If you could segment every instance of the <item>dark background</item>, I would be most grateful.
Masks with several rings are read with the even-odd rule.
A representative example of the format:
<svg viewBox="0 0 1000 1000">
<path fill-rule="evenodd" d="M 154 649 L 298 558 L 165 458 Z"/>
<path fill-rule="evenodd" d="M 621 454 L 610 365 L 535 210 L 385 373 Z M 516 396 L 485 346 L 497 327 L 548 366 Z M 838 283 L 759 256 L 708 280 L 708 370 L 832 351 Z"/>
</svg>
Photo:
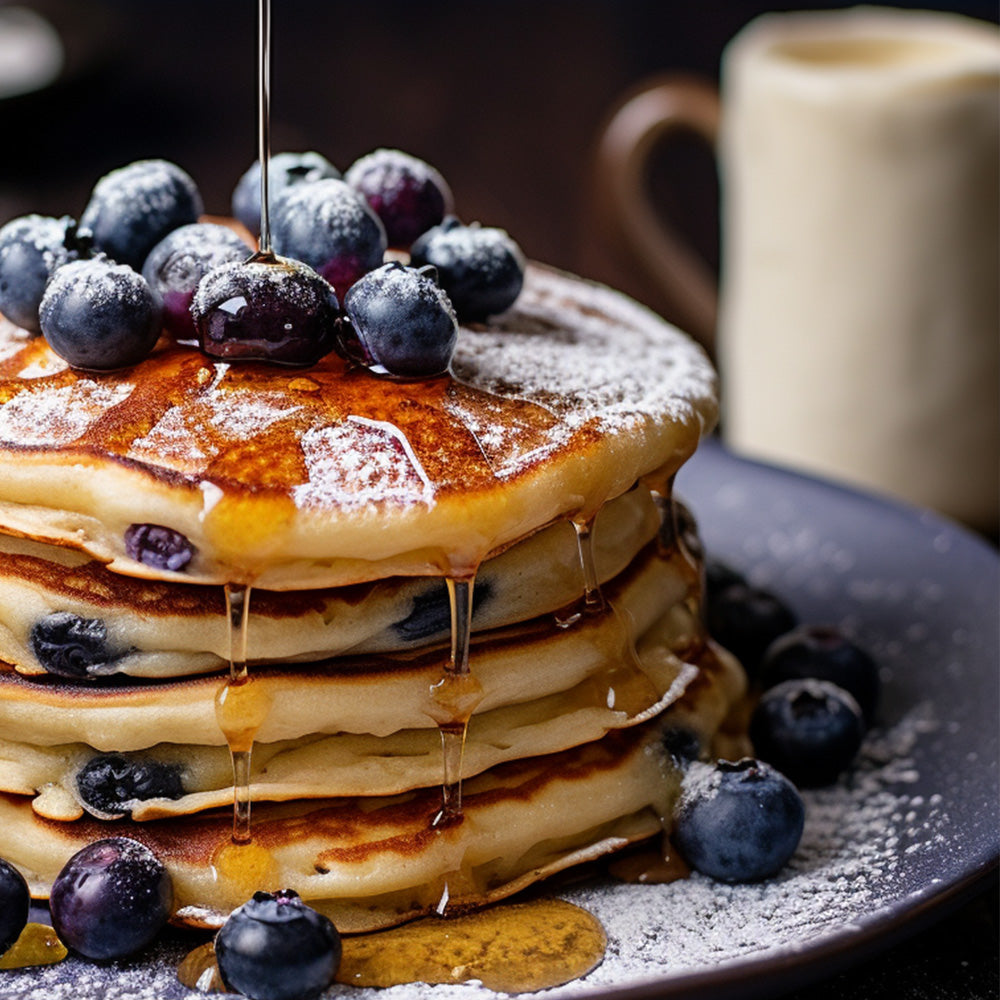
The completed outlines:
<svg viewBox="0 0 1000 1000">
<path fill-rule="evenodd" d="M 375 3 L 335 0 L 273 0 L 272 151 L 318 149 L 343 170 L 359 156 L 381 145 L 400 147 L 434 163 L 452 184 L 460 217 L 507 228 L 530 256 L 611 283 L 663 310 L 655 291 L 613 252 L 592 213 L 592 149 L 602 124 L 626 90 L 653 74 L 680 71 L 717 79 L 720 54 L 727 40 L 754 16 L 776 6 L 742 0 L 385 0 Z M 179 162 L 197 179 L 210 213 L 226 213 L 233 185 L 256 155 L 256 4 L 249 0 L 32 0 L 63 32 L 71 57 L 63 84 L 33 97 L 0 103 L 0 222 L 27 211 L 79 215 L 98 176 L 135 158 L 161 156 Z M 717 261 L 717 192 L 712 155 L 693 140 L 676 142 L 656 158 L 650 179 L 658 201 L 714 266 Z M 965 0 L 949 9 L 996 21 L 996 2 Z M 792 7 L 844 6 L 804 1 Z"/>
<path fill-rule="evenodd" d="M 272 150 L 318 149 L 342 169 L 373 148 L 393 145 L 432 161 L 450 181 L 461 217 L 507 228 L 530 256 L 615 284 L 657 307 L 657 294 L 612 250 L 592 213 L 592 152 L 603 122 L 626 91 L 652 74 L 678 70 L 716 79 L 724 43 L 755 15 L 779 4 L 669 0 L 378 0 L 374 3 L 312 0 L 273 0 Z M 69 60 L 63 79 L 45 92 L 0 102 L 0 223 L 25 212 L 79 215 L 98 176 L 136 158 L 164 157 L 182 164 L 197 180 L 210 213 L 227 214 L 232 187 L 256 155 L 255 4 L 250 0 L 102 0 L 35 0 L 65 36 Z M 797 995 L 798 1000 L 983 1000 L 997 996 L 997 896 L 988 890 L 938 925 L 859 968 Z M 650 179 L 658 201 L 714 265 L 717 260 L 717 192 L 711 154 L 694 143 L 677 143 L 657 157 Z M 996 22 L 997 3 L 968 0 L 943 7 Z M 847 6 L 799 2 L 794 8 Z"/>
</svg>

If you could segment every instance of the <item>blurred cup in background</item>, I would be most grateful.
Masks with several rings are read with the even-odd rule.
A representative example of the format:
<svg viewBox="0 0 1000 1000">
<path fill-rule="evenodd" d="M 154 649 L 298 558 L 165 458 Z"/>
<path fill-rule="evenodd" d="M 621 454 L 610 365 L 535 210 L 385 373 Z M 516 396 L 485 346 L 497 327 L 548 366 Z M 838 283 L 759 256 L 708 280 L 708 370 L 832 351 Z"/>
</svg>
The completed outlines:
<svg viewBox="0 0 1000 1000">
<path fill-rule="evenodd" d="M 717 142 L 722 192 L 722 292 L 718 305 L 717 357 L 722 378 L 724 437 L 738 452 L 881 490 L 938 510 L 994 535 L 1000 520 L 1000 33 L 996 26 L 949 14 L 860 7 L 837 11 L 763 15 L 740 32 L 724 52 Z M 631 140 L 604 164 L 638 184 L 637 162 L 649 154 L 650 136 L 680 126 L 714 134 L 718 111 L 682 92 L 690 83 L 656 83 L 646 96 L 647 121 L 632 121 Z M 661 271 L 677 264 L 663 255 Z"/>
</svg>

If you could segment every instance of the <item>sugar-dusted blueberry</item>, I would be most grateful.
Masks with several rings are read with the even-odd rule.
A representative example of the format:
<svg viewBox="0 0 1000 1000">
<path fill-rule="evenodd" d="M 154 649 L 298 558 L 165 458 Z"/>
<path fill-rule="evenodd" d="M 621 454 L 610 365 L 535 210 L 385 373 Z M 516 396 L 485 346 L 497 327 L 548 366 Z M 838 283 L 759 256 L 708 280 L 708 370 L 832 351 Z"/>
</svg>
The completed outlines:
<svg viewBox="0 0 1000 1000">
<path fill-rule="evenodd" d="M 114 837 L 95 841 L 73 855 L 54 880 L 50 896 L 50 910 L 54 928 L 63 942 L 85 957 L 97 960 L 107 960 L 125 957 L 147 946 L 165 925 L 172 910 L 173 894 L 171 878 L 161 861 L 144 845 L 130 838 Z"/>
<path fill-rule="evenodd" d="M 347 291 L 361 276 L 382 264 L 387 244 L 384 227 L 367 202 L 342 180 L 330 178 L 288 188 L 280 198 L 275 199 L 272 220 L 272 245 L 276 253 L 305 263 L 325 278 L 334 288 L 341 302 Z"/>
<path fill-rule="evenodd" d="M 811 679 L 795 679 L 782 682 L 764 693 L 753 713 L 749 733 L 756 754 L 779 770 L 800 787 L 820 787 L 832 783 L 853 761 L 861 745 L 865 729 L 861 709 L 850 693 L 830 682 Z"/>
<path fill-rule="evenodd" d="M 457 319 L 447 296 L 436 282 L 432 269 L 419 269 L 407 267 L 398 262 L 391 262 L 364 276 L 351 288 L 345 300 L 345 310 L 350 321 L 350 331 L 357 339 L 357 345 L 345 340 L 345 352 L 353 355 L 355 345 L 360 351 L 359 358 L 375 372 L 407 378 L 429 377 L 446 372 L 454 350 L 458 333 Z"/>
<path fill-rule="evenodd" d="M 335 344 L 339 314 L 337 297 L 332 286 L 310 267 L 295 260 L 272 258 L 224 265 L 207 274 L 198 287 L 191 308 L 201 348 L 209 356 L 230 360 L 263 360 L 293 366 L 311 365 L 331 351 Z"/>
<path fill-rule="evenodd" d="M 286 189 L 295 185 L 330 178 L 340 179 L 341 174 L 327 158 L 314 151 L 302 152 L 283 152 L 274 154 L 270 157 L 268 179 L 271 212 L 277 200 Z M 261 224 L 261 172 L 260 161 L 256 160 L 241 176 L 232 194 L 232 211 L 234 216 L 254 234 L 259 233 Z"/>
<path fill-rule="evenodd" d="M 735 762 L 720 761 L 714 766 L 697 762 L 691 764 L 685 776 L 675 813 L 674 842 L 686 862 L 698 872 L 724 882 L 735 883 L 758 881 L 775 875 L 793 855 L 799 843 L 804 825 L 804 804 L 794 784 L 772 767 L 751 757 Z"/>
<path fill-rule="evenodd" d="M 129 526 L 124 533 L 125 550 L 129 557 L 153 568 L 179 572 L 187 566 L 196 552 L 196 548 L 182 533 L 165 526 L 146 523 L 136 523 Z"/>
<path fill-rule="evenodd" d="M 253 1000 L 312 1000 L 331 984 L 340 962 L 342 950 L 339 934 L 330 920 L 305 904 L 294 890 L 286 889 L 276 893 L 258 892 L 247 902 L 232 912 L 215 938 L 215 952 L 221 976 L 228 987 L 239 991 Z"/>
<path fill-rule="evenodd" d="M 876 712 L 880 689 L 878 669 L 873 659 L 867 652 L 847 638 L 842 631 L 832 625 L 799 625 L 773 641 L 764 653 L 760 678 L 763 685 L 769 687 L 787 680 L 801 678 L 813 678 L 829 681 L 850 692 L 861 708 L 867 723 L 871 723 Z"/>
<path fill-rule="evenodd" d="M 232 228 L 214 223 L 192 223 L 172 231 L 154 247 L 146 259 L 142 272 L 154 295 L 162 305 L 164 326 L 181 341 L 196 342 L 197 336 L 190 308 L 197 285 L 208 272 L 225 263 L 245 261 L 253 251 Z"/>
<path fill-rule="evenodd" d="M 27 923 L 30 904 L 30 893 L 25 879 L 15 867 L 0 857 L 0 955 L 7 951 L 17 940 Z"/>
<path fill-rule="evenodd" d="M 411 257 L 413 265 L 430 264 L 437 268 L 441 285 L 449 296 L 461 321 L 479 321 L 502 312 L 511 306 L 517 298 L 523 285 L 525 266 L 524 256 L 517 244 L 501 229 L 484 227 L 474 224 L 466 226 L 453 217 L 447 217 L 443 223 L 422 235 L 412 246 Z"/>
<path fill-rule="evenodd" d="M 788 606 L 776 595 L 765 589 L 737 582 L 716 591 L 710 590 L 706 604 L 707 627 L 712 637 L 738 658 L 751 677 L 756 677 L 764 652 L 773 640 L 796 626 L 797 618 Z"/>
<path fill-rule="evenodd" d="M 29 645 L 38 662 L 47 672 L 63 677 L 81 680 L 112 672 L 114 662 L 121 657 L 109 645 L 107 626 L 101 619 L 84 618 L 71 612 L 61 611 L 48 614 L 33 625 L 29 634 Z"/>
<path fill-rule="evenodd" d="M 138 364 L 148 356 L 160 335 L 162 312 L 144 278 L 129 267 L 102 257 L 75 261 L 58 268 L 48 285 L 41 302 L 39 314 L 42 333 L 52 350 L 73 367 L 93 371 L 109 371 Z"/>
<path fill-rule="evenodd" d="M 93 757 L 76 773 L 76 787 L 81 800 L 87 810 L 102 819 L 115 819 L 130 815 L 134 804 L 152 799 L 165 799 L 176 800 L 185 795 L 180 765 L 134 756 L 119 754 L 101 754 Z"/>
<path fill-rule="evenodd" d="M 406 249 L 423 233 L 442 222 L 446 214 L 453 210 L 453 198 L 449 187 L 441 174 L 432 166 L 419 158 L 395 149 L 379 149 L 360 158 L 346 170 L 344 179 L 364 197 L 383 223 L 390 247 Z"/>
<path fill-rule="evenodd" d="M 137 161 L 112 171 L 99 180 L 80 219 L 80 225 L 92 231 L 95 247 L 117 261 L 139 270 L 153 247 L 171 231 L 183 225 L 196 222 L 203 211 L 202 198 L 193 180 L 182 168 L 168 161 L 157 159 Z"/>
<path fill-rule="evenodd" d="M 47 284 L 58 267 L 89 253 L 90 237 L 86 230 L 80 230 L 74 220 L 67 216 L 56 218 L 32 214 L 12 220 L 0 229 L 0 312 L 17 325 L 36 333 L 40 332 L 39 306 Z"/>
</svg>

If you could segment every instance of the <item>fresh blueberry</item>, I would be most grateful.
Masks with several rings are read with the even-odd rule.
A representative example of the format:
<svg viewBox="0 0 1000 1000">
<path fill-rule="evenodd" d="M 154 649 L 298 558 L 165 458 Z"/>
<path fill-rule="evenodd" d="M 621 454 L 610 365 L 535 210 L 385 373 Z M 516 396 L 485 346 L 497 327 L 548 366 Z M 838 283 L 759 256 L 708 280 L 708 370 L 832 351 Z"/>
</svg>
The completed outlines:
<svg viewBox="0 0 1000 1000">
<path fill-rule="evenodd" d="M 154 247 L 146 259 L 142 272 L 154 295 L 162 305 L 164 326 L 179 340 L 192 343 L 198 340 L 190 308 L 196 287 L 203 276 L 221 264 L 246 260 L 253 250 L 230 227 L 212 223 L 194 223 L 179 228 L 170 233 Z"/>
<path fill-rule="evenodd" d="M 0 858 L 0 955 L 7 951 L 17 940 L 27 923 L 30 903 L 30 894 L 26 881 L 19 871 L 4 859 Z"/>
<path fill-rule="evenodd" d="M 162 798 L 176 800 L 185 794 L 181 778 L 180 765 L 113 754 L 102 754 L 91 758 L 78 772 L 76 778 L 77 790 L 84 805 L 90 812 L 102 819 L 115 819 L 130 815 L 133 803 Z"/>
<path fill-rule="evenodd" d="M 411 251 L 411 262 L 417 266 L 429 264 L 437 268 L 441 285 L 449 295 L 459 318 L 463 321 L 479 321 L 502 312 L 511 306 L 520 293 L 524 281 L 525 259 L 518 245 L 501 229 L 481 227 L 476 224 L 465 226 L 452 216 L 424 234 L 414 244 Z"/>
<path fill-rule="evenodd" d="M 148 356 L 160 335 L 162 312 L 144 278 L 129 267 L 99 257 L 89 260 L 74 261 L 59 268 L 48 285 L 41 302 L 39 314 L 42 332 L 51 349 L 74 367 L 94 371 L 109 371 L 137 364 Z"/>
<path fill-rule="evenodd" d="M 718 642 L 737 657 L 751 677 L 756 676 L 764 653 L 772 641 L 796 626 L 797 620 L 793 612 L 774 593 L 745 583 L 733 583 L 714 593 L 710 591 L 706 606 L 706 620 L 709 633 Z"/>
<path fill-rule="evenodd" d="M 62 941 L 82 955 L 95 960 L 124 958 L 150 944 L 166 923 L 172 910 L 173 891 L 170 875 L 156 856 L 142 844 L 129 838 L 116 837 L 94 841 L 71 857 L 53 882 L 49 903 L 53 926 Z"/>
<path fill-rule="evenodd" d="M 334 288 L 341 302 L 352 284 L 364 274 L 381 265 L 387 245 L 385 231 L 381 222 L 366 202 L 344 180 L 325 179 L 290 187 L 275 201 L 272 222 L 272 242 L 275 253 L 306 263 L 325 278 Z"/>
<path fill-rule="evenodd" d="M 846 638 L 840 630 L 832 626 L 816 625 L 803 625 L 774 640 L 768 647 L 764 655 L 761 670 L 761 680 L 764 687 L 771 687 L 783 681 L 798 678 L 813 678 L 829 681 L 850 692 L 861 708 L 866 721 L 869 725 L 874 717 L 879 697 L 880 683 L 877 666 L 868 653 Z"/>
<path fill-rule="evenodd" d="M 829 682 L 811 679 L 792 679 L 779 684 L 764 693 L 753 713 L 749 733 L 756 755 L 774 766 L 800 787 L 819 787 L 831 784 L 856 756 L 864 734 L 864 724 L 861 710 L 856 701 L 847 691 Z"/>
<path fill-rule="evenodd" d="M 329 919 L 306 905 L 293 890 L 287 889 L 276 893 L 256 892 L 252 899 L 231 913 L 215 938 L 215 953 L 221 975 L 228 988 L 235 989 L 254 1000 L 308 1000 L 317 996 L 332 982 L 340 962 L 342 949 L 339 934 Z"/>
<path fill-rule="evenodd" d="M 103 620 L 83 618 L 70 612 L 56 612 L 47 615 L 33 625 L 29 635 L 29 643 L 33 653 L 40 664 L 47 672 L 71 679 L 85 679 L 111 672 L 114 662 L 120 657 L 109 646 L 107 628 Z"/>
<path fill-rule="evenodd" d="M 393 626 L 393 631 L 407 643 L 416 643 L 447 634 L 451 623 L 451 610 L 447 586 L 442 582 L 418 594 L 413 601 L 410 612 L 405 619 L 396 622 Z M 488 580 L 478 580 L 473 591 L 473 621 L 477 612 L 492 596 L 493 588 Z"/>
<path fill-rule="evenodd" d="M 309 267 L 295 260 L 271 258 L 224 265 L 207 274 L 199 285 L 191 307 L 202 350 L 210 356 L 230 360 L 263 360 L 294 366 L 314 364 L 335 346 L 339 313 L 337 298 L 331 285 Z"/>
<path fill-rule="evenodd" d="M 433 269 L 413 269 L 396 262 L 391 262 L 362 277 L 346 295 L 345 308 L 356 343 L 346 338 L 342 343 L 347 354 L 356 355 L 376 373 L 415 378 L 434 376 L 446 372 L 454 350 L 458 333 L 457 319 L 447 296 L 434 280 Z"/>
<path fill-rule="evenodd" d="M 0 312 L 17 325 L 35 333 L 40 332 L 38 310 L 47 284 L 58 267 L 89 253 L 90 239 L 86 230 L 79 230 L 74 220 L 67 216 L 58 219 L 39 215 L 29 215 L 8 222 L 0 231 Z"/>
<path fill-rule="evenodd" d="M 676 763 L 687 763 L 699 759 L 703 746 L 702 739 L 697 733 L 686 727 L 676 726 L 669 726 L 663 730 L 662 741 L 664 747 Z"/>
<path fill-rule="evenodd" d="M 269 195 L 269 204 L 273 213 L 275 203 L 286 189 L 297 184 L 330 178 L 340 179 L 341 173 L 320 153 L 311 152 L 282 152 L 270 156 L 268 177 Z M 260 161 L 256 160 L 243 174 L 235 187 L 232 197 L 232 211 L 234 216 L 254 234 L 259 233 L 261 224 L 261 172 Z"/>
<path fill-rule="evenodd" d="M 748 586 L 748 582 L 741 573 L 720 559 L 709 556 L 705 562 L 706 590 L 706 599 L 712 601 L 730 585 L 737 584 Z"/>
<path fill-rule="evenodd" d="M 452 194 L 442 175 L 431 165 L 409 154 L 393 149 L 378 149 L 356 161 L 346 172 L 344 179 L 364 197 L 383 223 L 390 247 L 406 249 L 423 233 L 442 222 L 447 212 L 452 210 Z"/>
<path fill-rule="evenodd" d="M 156 569 L 163 569 L 176 572 L 185 569 L 197 550 L 182 533 L 164 526 L 145 523 L 137 523 L 129 526 L 124 533 L 125 551 L 130 558 Z"/>
<path fill-rule="evenodd" d="M 97 182 L 79 223 L 93 232 L 94 246 L 116 261 L 139 270 L 153 247 L 171 231 L 183 225 L 196 222 L 203 210 L 202 198 L 192 178 L 177 165 L 163 160 L 141 160 L 112 171 Z"/>
<path fill-rule="evenodd" d="M 715 767 L 697 762 L 690 764 L 675 812 L 674 842 L 687 863 L 697 871 L 718 880 L 731 883 L 760 881 L 777 873 L 793 855 L 800 840 L 804 824 L 804 804 L 794 785 L 774 768 L 750 757 L 733 763 L 720 760 Z"/>
</svg>

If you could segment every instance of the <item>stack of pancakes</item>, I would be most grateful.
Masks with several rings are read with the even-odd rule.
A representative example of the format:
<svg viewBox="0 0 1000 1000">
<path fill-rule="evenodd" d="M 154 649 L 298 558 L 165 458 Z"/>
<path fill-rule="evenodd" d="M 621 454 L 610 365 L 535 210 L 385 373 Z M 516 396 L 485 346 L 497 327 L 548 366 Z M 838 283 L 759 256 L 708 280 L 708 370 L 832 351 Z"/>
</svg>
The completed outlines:
<svg viewBox="0 0 1000 1000">
<path fill-rule="evenodd" d="M 670 750 L 682 744 L 706 754 L 743 688 L 738 666 L 706 641 L 700 620 L 701 576 L 694 528 L 671 497 L 671 479 L 716 417 L 714 372 L 698 348 L 671 327 L 614 292 L 532 264 L 515 308 L 488 324 L 463 327 L 450 376 L 418 382 L 383 381 L 332 356 L 308 370 L 219 363 L 165 338 L 147 361 L 118 373 L 72 371 L 39 339 L 0 320 L 0 856 L 16 863 L 42 898 L 67 857 L 91 839 L 124 834 L 149 844 L 173 874 L 178 920 L 215 927 L 254 890 L 290 886 L 347 932 L 385 926 L 421 913 L 497 900 L 552 872 L 663 831 L 680 774 Z M 240 738 L 253 748 L 248 792 L 253 804 L 249 846 L 233 843 L 234 771 L 216 705 L 242 659 L 232 613 L 236 594 L 248 602 Z M 186 538 L 191 560 L 174 571 L 140 559 L 124 542 L 130 525 L 160 525 Z M 469 637 L 461 597 L 471 594 Z"/>
</svg>

